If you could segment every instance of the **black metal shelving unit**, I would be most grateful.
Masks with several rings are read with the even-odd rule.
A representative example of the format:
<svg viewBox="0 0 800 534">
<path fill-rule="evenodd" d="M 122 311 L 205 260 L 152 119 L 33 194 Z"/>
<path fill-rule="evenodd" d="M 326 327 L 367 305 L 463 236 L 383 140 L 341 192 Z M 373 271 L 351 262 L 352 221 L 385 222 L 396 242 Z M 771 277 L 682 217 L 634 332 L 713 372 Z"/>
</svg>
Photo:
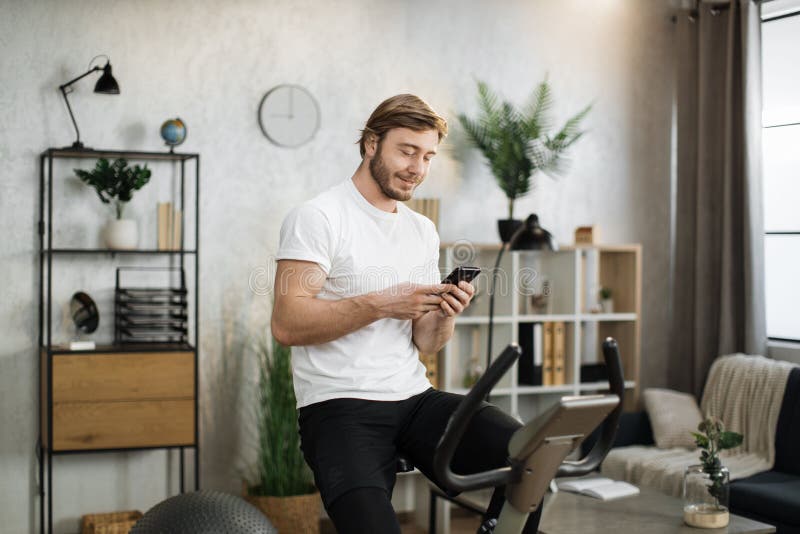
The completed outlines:
<svg viewBox="0 0 800 534">
<path fill-rule="evenodd" d="M 39 436 L 37 443 L 40 508 L 40 529 L 41 533 L 53 531 L 53 456 L 80 453 L 118 452 L 155 449 L 179 450 L 180 492 L 185 490 L 185 448 L 194 448 L 194 489 L 200 488 L 200 456 L 198 403 L 199 391 L 199 256 L 200 240 L 199 231 L 200 209 L 200 155 L 195 153 L 154 152 L 117 150 L 79 149 L 69 148 L 48 148 L 40 156 L 40 209 L 38 225 L 39 248 L 39 353 L 36 358 L 39 363 Z M 53 450 L 53 380 L 52 371 L 54 354 L 60 357 L 79 354 L 107 353 L 172 352 L 192 352 L 194 356 L 194 437 L 193 447 L 184 444 L 85 450 Z M 53 345 L 52 332 L 52 307 L 53 263 L 56 258 L 79 255 L 114 256 L 119 255 L 164 256 L 177 258 L 180 269 L 194 266 L 194 308 L 190 314 L 193 319 L 193 334 L 187 343 L 155 344 L 134 345 L 130 344 L 99 347 L 93 351 L 72 351 Z M 53 167 L 56 160 L 96 159 L 100 158 L 123 158 L 131 160 L 168 162 L 179 165 L 180 171 L 179 205 L 182 213 L 181 227 L 185 229 L 186 183 L 188 166 L 194 165 L 194 249 L 185 249 L 185 232 L 181 232 L 181 243 L 177 250 L 138 249 L 128 250 L 68 248 L 53 248 Z M 46 369 L 41 368 L 46 361 Z M 40 406 L 46 402 L 48 407 Z"/>
</svg>

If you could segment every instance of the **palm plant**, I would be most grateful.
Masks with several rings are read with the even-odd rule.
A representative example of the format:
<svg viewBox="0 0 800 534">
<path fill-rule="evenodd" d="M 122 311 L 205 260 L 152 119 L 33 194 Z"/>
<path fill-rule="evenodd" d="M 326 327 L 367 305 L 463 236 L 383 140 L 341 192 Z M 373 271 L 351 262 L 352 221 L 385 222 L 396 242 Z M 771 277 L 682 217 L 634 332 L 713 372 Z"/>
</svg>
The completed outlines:
<svg viewBox="0 0 800 534">
<path fill-rule="evenodd" d="M 252 495 L 281 497 L 310 494 L 314 491 L 311 473 L 305 462 L 301 451 L 297 423 L 296 400 L 293 387 L 290 358 L 290 348 L 273 341 L 271 352 L 268 348 L 266 341 L 262 341 L 258 348 L 260 364 L 257 399 L 258 403 L 258 454 L 256 470 L 257 481 L 248 487 L 248 493 Z"/>
<path fill-rule="evenodd" d="M 579 129 L 580 123 L 588 113 L 591 106 L 585 108 L 571 118 L 552 137 L 548 132 L 551 126 L 549 115 L 553 102 L 549 84 L 545 78 L 535 89 L 530 101 L 523 110 L 519 110 L 506 100 L 502 102 L 486 83 L 478 81 L 480 113 L 477 119 L 472 119 L 463 114 L 458 114 L 458 119 L 470 139 L 486 158 L 496 180 L 508 199 L 508 218 L 513 219 L 514 201 L 531 190 L 531 177 L 538 171 L 546 172 L 552 176 L 560 174 L 563 170 L 565 150 L 578 140 L 583 134 Z"/>
</svg>

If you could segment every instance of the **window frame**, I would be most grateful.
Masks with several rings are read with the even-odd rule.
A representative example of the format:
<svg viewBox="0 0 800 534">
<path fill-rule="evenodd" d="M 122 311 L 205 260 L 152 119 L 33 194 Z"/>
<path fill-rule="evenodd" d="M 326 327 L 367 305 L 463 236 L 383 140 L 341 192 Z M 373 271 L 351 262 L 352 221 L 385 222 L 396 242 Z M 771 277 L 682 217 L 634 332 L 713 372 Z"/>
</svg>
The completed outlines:
<svg viewBox="0 0 800 534">
<path fill-rule="evenodd" d="M 794 17 L 800 17 L 800 1 L 788 11 L 778 13 L 773 15 L 762 16 L 761 22 L 762 26 L 767 23 Z M 800 332 L 798 332 L 798 338 L 793 338 L 773 337 L 768 335 L 768 342 L 785 343 L 797 344 L 800 348 Z M 800 229 L 796 230 L 784 231 L 764 231 L 765 238 L 772 235 L 783 235 L 800 236 Z M 762 119 L 762 131 L 767 129 L 794 126 L 800 126 L 800 122 L 792 122 L 764 125 Z M 762 85 L 763 83 L 763 70 L 762 72 Z"/>
</svg>

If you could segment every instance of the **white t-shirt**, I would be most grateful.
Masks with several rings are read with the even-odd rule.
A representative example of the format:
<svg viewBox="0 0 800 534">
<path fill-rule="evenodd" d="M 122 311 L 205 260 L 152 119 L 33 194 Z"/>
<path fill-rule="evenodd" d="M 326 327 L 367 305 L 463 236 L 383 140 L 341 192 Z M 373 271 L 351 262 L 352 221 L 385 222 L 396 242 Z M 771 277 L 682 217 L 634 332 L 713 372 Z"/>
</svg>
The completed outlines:
<svg viewBox="0 0 800 534">
<path fill-rule="evenodd" d="M 370 204 L 349 179 L 295 208 L 287 215 L 282 224 L 277 258 L 316 262 L 326 272 L 326 280 L 317 298 L 335 300 L 364 294 L 406 282 L 433 284 L 441 282 L 438 267 L 439 239 L 433 222 L 398 201 L 396 213 L 388 213 Z M 382 319 L 330 342 L 314 345 L 292 347 L 293 378 L 298 407 L 336 398 L 356 398 L 376 400 L 402 400 L 426 390 L 431 386 L 412 340 L 412 320 Z"/>
</svg>

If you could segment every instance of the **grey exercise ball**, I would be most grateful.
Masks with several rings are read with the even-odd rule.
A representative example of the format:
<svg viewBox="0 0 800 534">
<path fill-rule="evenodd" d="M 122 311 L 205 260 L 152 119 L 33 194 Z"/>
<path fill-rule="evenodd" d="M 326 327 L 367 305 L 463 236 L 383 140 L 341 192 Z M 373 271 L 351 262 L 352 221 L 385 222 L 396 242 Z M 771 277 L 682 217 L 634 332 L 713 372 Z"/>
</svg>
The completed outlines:
<svg viewBox="0 0 800 534">
<path fill-rule="evenodd" d="M 201 491 L 179 495 L 166 499 L 149 510 L 133 527 L 129 534 L 216 534 L 220 533 L 241 534 L 278 534 L 276 530 L 265 516 L 256 508 L 238 496 L 214 491 Z"/>
</svg>

